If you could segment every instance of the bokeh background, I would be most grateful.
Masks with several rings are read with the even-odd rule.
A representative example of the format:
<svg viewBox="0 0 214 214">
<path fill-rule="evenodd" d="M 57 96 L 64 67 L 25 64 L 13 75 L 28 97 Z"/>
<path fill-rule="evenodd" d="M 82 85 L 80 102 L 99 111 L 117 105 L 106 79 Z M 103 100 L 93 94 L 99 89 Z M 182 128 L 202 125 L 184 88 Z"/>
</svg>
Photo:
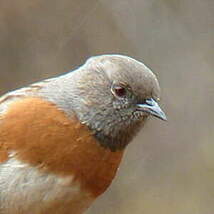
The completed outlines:
<svg viewBox="0 0 214 214">
<path fill-rule="evenodd" d="M 108 191 L 99 198 L 88 211 L 86 214 L 214 214 L 214 208 L 214 68 L 214 0 L 113 0 L 60 0 L 21 0 L 17 1 L 7 0 L 0 0 L 0 89 L 1 95 L 5 92 L 41 79 L 57 75 L 72 69 L 84 62 L 86 58 L 92 55 L 107 53 L 120 53 L 129 55 L 142 61 L 146 64 L 157 74 L 162 90 L 162 106 L 168 116 L 167 123 L 152 118 L 132 144 L 129 145 L 116 178 Z"/>
</svg>

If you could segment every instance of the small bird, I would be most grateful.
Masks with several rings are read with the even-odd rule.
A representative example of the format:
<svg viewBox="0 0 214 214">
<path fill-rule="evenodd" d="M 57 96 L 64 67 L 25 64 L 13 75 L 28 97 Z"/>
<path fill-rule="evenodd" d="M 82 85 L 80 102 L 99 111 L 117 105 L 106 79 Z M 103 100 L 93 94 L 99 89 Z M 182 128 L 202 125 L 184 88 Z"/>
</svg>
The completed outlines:
<svg viewBox="0 0 214 214">
<path fill-rule="evenodd" d="M 147 118 L 151 115 L 166 121 L 166 116 L 158 105 L 160 90 L 156 76 L 142 63 L 130 57 L 117 54 L 113 55 L 102 55 L 89 58 L 85 64 L 75 70 L 54 78 L 48 79 L 8 93 L 0 98 L 0 214 L 79 214 L 84 212 L 98 196 L 108 188 L 114 178 L 126 147 L 144 124 Z"/>
</svg>

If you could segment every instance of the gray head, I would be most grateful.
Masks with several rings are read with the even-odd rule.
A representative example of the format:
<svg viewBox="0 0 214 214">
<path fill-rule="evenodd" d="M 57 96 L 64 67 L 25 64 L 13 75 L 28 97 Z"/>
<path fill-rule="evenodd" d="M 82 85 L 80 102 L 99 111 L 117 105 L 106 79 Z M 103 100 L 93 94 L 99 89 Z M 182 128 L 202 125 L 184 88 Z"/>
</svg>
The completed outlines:
<svg viewBox="0 0 214 214">
<path fill-rule="evenodd" d="M 142 63 L 126 56 L 116 55 L 103 55 L 90 58 L 83 66 L 76 70 L 63 76 L 64 80 L 64 89 L 69 83 L 70 91 L 66 90 L 67 95 L 65 101 L 66 109 L 72 108 L 79 119 L 91 129 L 101 145 L 111 149 L 113 151 L 124 148 L 132 139 L 150 114 L 161 119 L 166 120 L 166 116 L 157 104 L 160 94 L 160 90 L 158 82 L 155 75 Z M 68 102 L 72 106 L 68 108 Z"/>
</svg>

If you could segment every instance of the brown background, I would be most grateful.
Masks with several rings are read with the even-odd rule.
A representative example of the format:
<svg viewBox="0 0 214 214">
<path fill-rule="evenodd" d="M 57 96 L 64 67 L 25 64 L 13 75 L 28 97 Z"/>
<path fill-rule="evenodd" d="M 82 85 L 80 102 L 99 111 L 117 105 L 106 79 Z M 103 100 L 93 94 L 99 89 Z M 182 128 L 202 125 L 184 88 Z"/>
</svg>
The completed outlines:
<svg viewBox="0 0 214 214">
<path fill-rule="evenodd" d="M 113 0 L 60 0 L 21 0 L 17 1 L 5 0 L 0 0 L 0 92 L 2 93 L 38 80 L 60 74 L 71 69 L 80 64 L 89 56 L 105 53 L 120 53 L 132 56 L 146 63 L 158 76 L 162 89 L 162 105 L 168 116 L 168 123 L 153 119 L 149 122 L 133 143 L 129 145 L 118 174 L 109 190 L 97 200 L 87 214 L 214 214 L 214 116 L 213 112 L 214 98 L 214 0 Z"/>
</svg>

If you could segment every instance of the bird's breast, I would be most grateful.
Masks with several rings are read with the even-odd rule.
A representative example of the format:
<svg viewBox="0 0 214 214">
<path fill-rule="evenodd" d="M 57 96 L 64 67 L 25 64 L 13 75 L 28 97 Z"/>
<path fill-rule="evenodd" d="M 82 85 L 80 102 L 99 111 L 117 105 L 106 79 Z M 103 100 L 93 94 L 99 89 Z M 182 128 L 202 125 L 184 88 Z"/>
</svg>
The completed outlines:
<svg viewBox="0 0 214 214">
<path fill-rule="evenodd" d="M 49 173 L 62 177 L 73 176 L 72 184 L 80 185 L 80 189 L 91 194 L 94 198 L 104 192 L 111 182 L 115 175 L 123 155 L 123 151 L 112 152 L 101 146 L 93 136 L 90 130 L 84 125 L 80 123 L 76 117 L 69 118 L 63 111 L 58 109 L 57 106 L 40 98 L 31 97 L 21 99 L 10 104 L 6 112 L 2 115 L 0 127 L 0 139 L 1 145 L 0 152 L 5 162 L 8 158 L 8 154 L 13 151 L 17 160 L 36 168 L 42 172 Z"/>
</svg>

